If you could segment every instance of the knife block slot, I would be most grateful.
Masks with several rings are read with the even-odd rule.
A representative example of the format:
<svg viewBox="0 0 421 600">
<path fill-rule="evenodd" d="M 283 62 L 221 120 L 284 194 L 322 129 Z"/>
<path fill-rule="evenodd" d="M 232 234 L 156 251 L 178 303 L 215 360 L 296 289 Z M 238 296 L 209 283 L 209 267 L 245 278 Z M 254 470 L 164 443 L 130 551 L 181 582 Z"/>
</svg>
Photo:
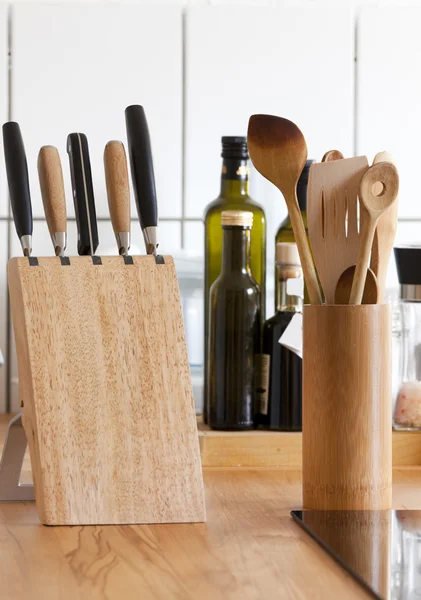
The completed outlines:
<svg viewBox="0 0 421 600">
<path fill-rule="evenodd" d="M 24 401 L 23 423 L 28 441 L 39 517 L 44 524 L 59 525 L 195 522 L 205 520 L 203 484 L 196 422 L 178 284 L 173 258 L 164 256 L 164 264 L 157 264 L 153 256 L 133 256 L 133 264 L 125 262 L 123 257 L 101 256 L 101 264 L 94 265 L 90 256 L 70 257 L 70 264 L 63 265 L 58 257 L 38 258 L 38 266 L 30 266 L 27 258 L 12 258 L 8 265 L 9 289 L 18 360 L 20 398 Z"/>
</svg>

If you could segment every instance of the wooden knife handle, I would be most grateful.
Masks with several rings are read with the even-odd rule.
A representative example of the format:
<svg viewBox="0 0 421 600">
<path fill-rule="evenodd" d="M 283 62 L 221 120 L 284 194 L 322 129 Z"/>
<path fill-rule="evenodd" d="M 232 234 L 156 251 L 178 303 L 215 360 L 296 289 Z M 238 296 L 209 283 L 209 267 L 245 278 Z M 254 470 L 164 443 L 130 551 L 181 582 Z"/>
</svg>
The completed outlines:
<svg viewBox="0 0 421 600">
<path fill-rule="evenodd" d="M 108 201 L 111 219 L 115 234 L 123 232 L 130 232 L 130 199 L 129 182 L 127 162 L 125 149 L 123 143 L 119 141 L 111 141 L 107 143 L 104 152 L 104 164 Z"/>
<path fill-rule="evenodd" d="M 39 150 L 38 161 L 38 173 L 45 214 L 49 230 L 52 236 L 58 232 L 66 232 L 67 226 L 65 193 L 63 175 L 60 157 L 57 149 L 53 146 L 44 146 Z"/>
</svg>

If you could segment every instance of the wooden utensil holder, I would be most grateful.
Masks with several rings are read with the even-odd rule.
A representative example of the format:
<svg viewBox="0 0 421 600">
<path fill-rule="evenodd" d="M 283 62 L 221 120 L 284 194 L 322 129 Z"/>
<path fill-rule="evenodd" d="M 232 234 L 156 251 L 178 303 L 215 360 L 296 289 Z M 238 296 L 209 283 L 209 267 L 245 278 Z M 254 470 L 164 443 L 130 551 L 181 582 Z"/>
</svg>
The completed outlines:
<svg viewBox="0 0 421 600">
<path fill-rule="evenodd" d="M 178 284 L 173 259 L 167 256 L 84 257 L 12 258 L 8 265 L 9 287 L 18 361 L 20 399 L 24 407 L 23 422 L 28 441 L 39 517 L 44 524 L 59 525 L 190 522 L 205 521 L 203 484 L 196 422 Z"/>
<path fill-rule="evenodd" d="M 303 328 L 303 508 L 319 510 L 391 509 L 392 473 L 391 372 L 391 313 L 389 305 L 322 305 L 304 307 Z"/>
</svg>

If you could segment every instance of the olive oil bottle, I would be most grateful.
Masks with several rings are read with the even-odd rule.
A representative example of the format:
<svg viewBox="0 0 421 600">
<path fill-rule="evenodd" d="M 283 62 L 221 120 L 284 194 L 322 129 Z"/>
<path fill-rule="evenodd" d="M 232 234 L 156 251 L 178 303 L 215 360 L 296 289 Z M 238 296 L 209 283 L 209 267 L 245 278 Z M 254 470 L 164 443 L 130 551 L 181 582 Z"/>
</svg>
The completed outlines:
<svg viewBox="0 0 421 600">
<path fill-rule="evenodd" d="M 221 227 L 221 212 L 227 210 L 244 210 L 253 213 L 253 227 L 251 231 L 251 255 L 250 264 L 252 275 L 260 287 L 261 299 L 262 320 L 264 320 L 265 297 L 266 257 L 266 221 L 263 208 L 249 196 L 249 186 L 248 177 L 249 173 L 247 141 L 245 137 L 233 137 L 227 136 L 222 138 L 222 159 L 221 186 L 220 195 L 206 207 L 204 218 L 205 228 L 205 268 L 204 281 L 205 317 L 204 355 L 204 419 L 206 423 L 208 408 L 207 392 L 208 386 L 208 354 L 209 298 L 210 287 L 220 274 L 222 263 L 222 253 L 223 233 Z"/>
<path fill-rule="evenodd" d="M 254 428 L 256 376 L 256 360 L 260 353 L 261 329 L 261 298 L 260 289 L 251 272 L 250 249 L 250 233 L 253 223 L 253 213 L 248 211 L 231 211 L 222 211 L 221 220 L 223 239 L 222 268 L 219 277 L 213 282 L 210 291 L 209 333 L 208 356 L 209 363 L 208 396 L 209 403 L 208 414 L 208 425 L 216 429 L 237 430 Z"/>
<path fill-rule="evenodd" d="M 259 359 L 259 379 L 257 385 L 257 399 L 256 424 L 268 429 L 288 431 L 302 431 L 302 359 L 289 349 L 279 344 L 279 340 L 295 314 L 302 311 L 303 301 L 303 288 L 302 271 L 297 246 L 291 243 L 278 243 L 276 260 L 277 278 L 277 310 L 274 316 L 266 321 L 263 331 L 262 353 Z"/>
<path fill-rule="evenodd" d="M 307 160 L 297 184 L 297 198 L 306 232 L 308 236 L 307 219 L 307 214 L 306 210 L 307 206 L 307 191 L 310 167 L 314 160 Z M 281 223 L 276 235 L 275 244 L 275 255 L 276 253 L 276 245 L 283 242 L 290 243 L 295 243 L 295 239 L 289 215 Z M 275 268 L 275 311 L 277 308 L 277 300 L 279 293 L 278 288 L 280 284 L 276 274 L 276 265 Z M 309 303 L 306 290 L 305 291 L 305 303 Z M 276 263 L 276 256 L 275 258 L 275 265 Z"/>
</svg>

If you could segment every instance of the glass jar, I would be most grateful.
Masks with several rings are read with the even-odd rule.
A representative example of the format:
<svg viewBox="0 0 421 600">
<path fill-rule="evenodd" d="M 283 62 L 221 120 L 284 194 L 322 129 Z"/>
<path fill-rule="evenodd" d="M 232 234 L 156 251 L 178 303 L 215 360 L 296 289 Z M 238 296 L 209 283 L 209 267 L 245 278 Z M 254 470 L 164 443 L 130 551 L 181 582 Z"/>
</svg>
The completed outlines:
<svg viewBox="0 0 421 600">
<path fill-rule="evenodd" d="M 399 280 L 401 285 L 401 302 L 400 307 L 401 325 L 399 367 L 400 375 L 398 384 L 393 386 L 394 401 L 393 418 L 393 425 L 395 429 L 404 430 L 421 430 L 421 247 L 403 247 L 395 249 L 395 255 Z"/>
<path fill-rule="evenodd" d="M 420 569 L 421 559 L 421 511 L 415 510 L 401 510 L 392 513 L 392 544 L 390 600 L 415 600 L 421 597 L 421 573 Z"/>
</svg>

